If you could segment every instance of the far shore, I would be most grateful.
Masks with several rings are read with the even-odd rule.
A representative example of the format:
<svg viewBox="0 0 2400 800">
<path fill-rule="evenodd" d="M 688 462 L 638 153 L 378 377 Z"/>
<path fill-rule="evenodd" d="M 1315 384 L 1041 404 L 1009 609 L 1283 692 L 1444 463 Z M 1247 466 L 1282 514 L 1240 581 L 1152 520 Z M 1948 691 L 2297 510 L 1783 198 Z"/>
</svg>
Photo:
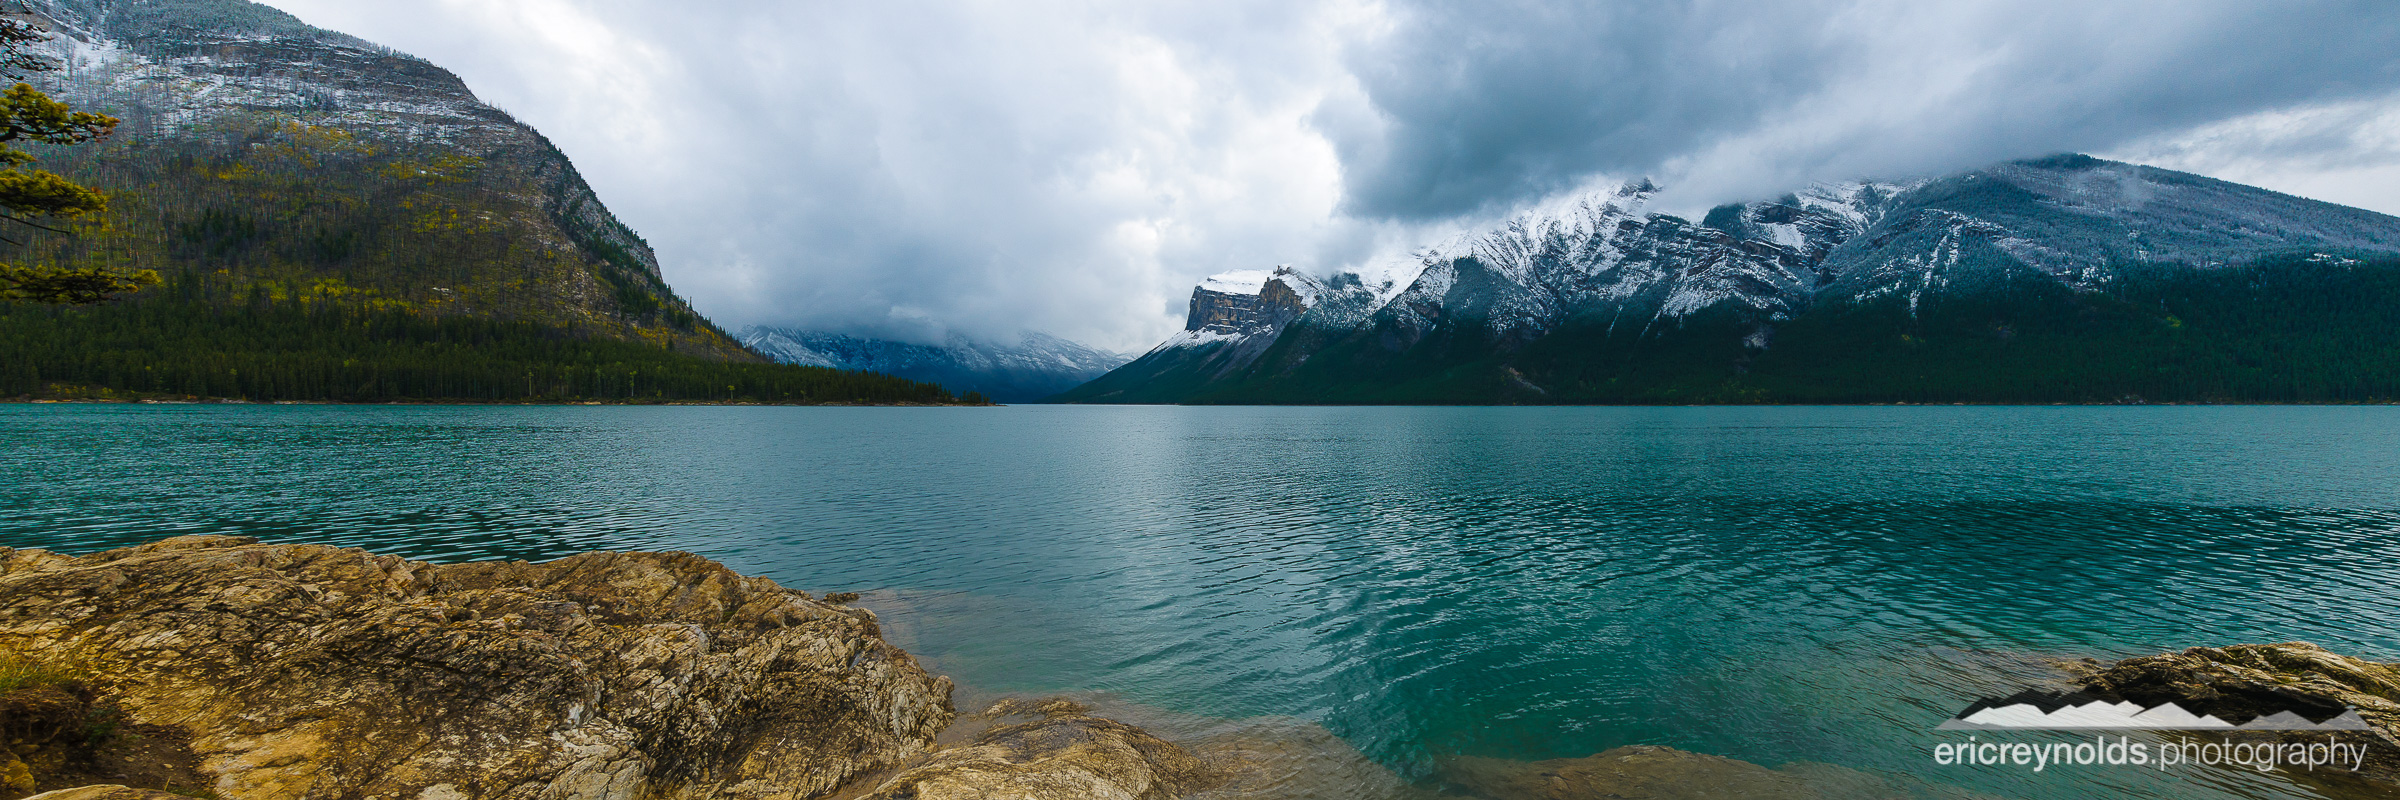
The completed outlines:
<svg viewBox="0 0 2400 800">
<path fill-rule="evenodd" d="M 1387 404 L 1349 403 L 1295 404 L 1044 403 L 794 402 L 638 399 L 614 400 L 519 400 L 411 399 L 380 401 L 302 400 L 254 400 L 234 398 L 26 398 L 0 398 L 0 405 L 84 404 L 99 405 L 334 405 L 357 406 L 687 406 L 992 408 L 1022 405 L 1125 407 L 1254 408 L 1860 408 L 1883 407 L 2259 407 L 2339 407 L 2400 405 L 2400 399 L 2294 402 L 2228 400 L 2204 401 L 1981 402 L 1977 401 L 1922 402 L 1902 401 L 1843 403 L 1703 403 L 1675 404 L 1601 403 L 1578 404 Z"/>
<path fill-rule="evenodd" d="M 998 407 L 1005 404 L 927 403 L 906 402 L 888 403 L 836 402 L 787 403 L 756 401 L 716 401 L 637 399 L 629 400 L 531 401 L 442 399 L 377 401 L 291 400 L 256 400 L 221 398 L 175 399 L 31 398 L 0 398 L 0 404 L 18 405 L 283 405 L 398 406 L 746 406 L 799 407 L 882 407 L 979 408 Z"/>
</svg>

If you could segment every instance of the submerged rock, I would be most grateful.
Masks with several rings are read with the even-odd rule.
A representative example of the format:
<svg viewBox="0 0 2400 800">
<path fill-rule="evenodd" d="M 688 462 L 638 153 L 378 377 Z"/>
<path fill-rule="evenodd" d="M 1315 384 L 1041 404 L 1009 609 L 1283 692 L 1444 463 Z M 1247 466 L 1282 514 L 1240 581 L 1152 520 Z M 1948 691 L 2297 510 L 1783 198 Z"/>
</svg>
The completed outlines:
<svg viewBox="0 0 2400 800">
<path fill-rule="evenodd" d="M 1050 716 L 1071 714 L 1105 718 L 1130 725 L 1186 751 L 1204 768 L 1209 787 L 1184 797 L 1188 800 L 1437 800 L 1434 789 L 1417 785 L 1359 751 L 1348 742 L 1316 722 L 1288 716 L 1226 717 L 1206 716 L 1137 703 L 1109 693 L 1087 693 L 1039 699 L 974 694 L 969 688 L 961 693 L 978 697 L 991 708 L 983 714 L 966 715 L 940 738 L 944 745 L 968 747 L 990 729 Z"/>
<path fill-rule="evenodd" d="M 76 788 L 58 790 L 31 796 L 25 800 L 189 800 L 189 796 L 154 790 L 134 788 L 118 785 L 94 785 Z"/>
<path fill-rule="evenodd" d="M 73 660 L 117 699 L 132 722 L 182 728 L 224 798 L 800 798 L 824 795 L 854 776 L 894 767 L 926 752 L 953 717 L 949 683 L 883 640 L 871 612 L 833 606 L 690 554 L 590 553 L 543 564 L 488 562 L 436 565 L 333 546 L 265 545 L 242 537 L 197 536 L 78 557 L 0 547 L 0 649 Z"/>
<path fill-rule="evenodd" d="M 2387 785 L 2400 785 L 2400 665 L 2375 662 L 2334 654 L 2312 643 L 2294 642 L 2190 649 L 2181 652 L 2134 658 L 2107 665 L 2089 661 L 2068 665 L 2087 692 L 2152 706 L 2172 702 L 2192 713 L 2213 715 L 2235 723 L 2289 711 L 2317 723 L 2353 708 L 2370 730 L 2339 732 L 2342 741 L 2364 744 L 2368 752 L 2356 778 Z M 2329 734 L 2318 731 L 2253 732 L 2224 735 L 2228 738 L 2252 740 L 2321 741 Z"/>
<path fill-rule="evenodd" d="M 1004 700 L 977 716 L 993 725 L 962 746 L 938 751 L 887 780 L 866 796 L 870 800 L 974 800 L 978 798 L 1007 798 L 1011 800 L 1169 800 L 1211 787 L 1222 779 L 1187 751 L 1131 725 L 1087 715 L 1088 707 L 1063 698 L 1038 701 Z"/>
<path fill-rule="evenodd" d="M 1865 800 L 1917 798 L 1968 798 L 1974 795 L 1897 776 L 1887 776 L 1825 764 L 1796 763 L 1773 769 L 1750 762 L 1658 746 L 1637 745 L 1615 748 L 1590 757 L 1529 762 L 1486 758 L 1456 758 L 1445 764 L 1441 777 L 1477 797 L 1493 800 L 1694 800 Z"/>
<path fill-rule="evenodd" d="M 1292 718 L 1269 717 L 1230 721 L 1231 730 L 1219 730 L 1193 741 L 1194 754 L 1225 776 L 1223 784 L 1193 797 L 1197 800 L 1438 800 L 1434 791 L 1413 784 L 1389 768 L 1371 759 L 1318 723 Z"/>
</svg>

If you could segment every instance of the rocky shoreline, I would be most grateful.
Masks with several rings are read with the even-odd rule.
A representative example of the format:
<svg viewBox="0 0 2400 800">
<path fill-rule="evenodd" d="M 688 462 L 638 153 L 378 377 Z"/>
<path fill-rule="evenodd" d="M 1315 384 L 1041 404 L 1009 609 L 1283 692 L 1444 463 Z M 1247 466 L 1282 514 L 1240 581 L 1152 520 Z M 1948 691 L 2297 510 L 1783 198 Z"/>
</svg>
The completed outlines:
<svg viewBox="0 0 2400 800">
<path fill-rule="evenodd" d="M 1431 796 L 1306 721 L 1245 721 L 1240 729 L 1203 730 L 1066 699 L 1005 699 L 972 714 L 953 707 L 953 684 L 885 640 L 875 614 L 847 605 L 856 595 L 809 596 L 688 553 L 591 553 L 551 561 L 430 564 L 345 547 L 264 544 L 244 537 L 190 536 L 79 557 L 0 547 L 0 800 L 136 800 L 173 797 L 580 800 L 785 799 L 879 800 Z M 2288 643 L 2193 650 L 2108 664 L 2069 665 L 2087 692 L 2145 702 L 2174 699 L 2238 714 L 2255 706 L 2354 707 L 2375 727 L 2365 789 L 2400 785 L 2400 669 Z M 1661 747 L 1625 747 L 1585 758 L 1535 762 L 1456 758 L 1440 775 L 1451 791 L 1486 798 L 1971 796 L 1909 778 L 1808 763 L 1768 767 Z"/>
<path fill-rule="evenodd" d="M 872 613 L 809 597 L 689 554 L 590 553 L 541 564 L 486 562 L 436 565 L 330 546 L 262 544 L 240 537 L 194 536 L 75 558 L 37 550 L 0 550 L 0 650 L 45 656 L 115 699 L 126 722 L 188 731 L 190 754 L 220 797 L 530 798 L 795 798 L 823 796 L 866 774 L 895 768 L 930 751 L 935 736 L 953 721 L 949 683 L 883 640 Z"/>
</svg>

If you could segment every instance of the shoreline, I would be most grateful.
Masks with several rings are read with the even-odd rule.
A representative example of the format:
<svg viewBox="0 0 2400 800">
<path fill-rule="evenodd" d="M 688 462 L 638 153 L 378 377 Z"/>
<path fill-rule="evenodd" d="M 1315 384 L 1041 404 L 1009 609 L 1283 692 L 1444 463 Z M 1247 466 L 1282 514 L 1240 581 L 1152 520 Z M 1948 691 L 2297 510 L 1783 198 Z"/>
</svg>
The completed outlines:
<svg viewBox="0 0 2400 800">
<path fill-rule="evenodd" d="M 367 402 L 316 400 L 278 400 L 268 401 L 221 398 L 183 399 L 0 398 L 0 405 L 252 405 L 256 406 L 311 405 L 337 406 L 715 406 L 798 407 L 907 407 L 930 408 L 976 408 L 999 407 L 1008 404 L 928 403 L 905 402 L 887 403 L 826 402 L 822 403 L 789 403 L 746 401 L 635 400 L 627 401 L 517 401 L 431 400 Z"/>
<path fill-rule="evenodd" d="M 263 544 L 251 538 L 197 534 L 79 556 L 0 547 L 0 654 L 50 665 L 49 706 L 26 705 L 23 679 L 0 695 L 0 708 L 62 708 L 40 742 L 0 742 L 0 790 L 15 789 L 66 762 L 81 723 L 102 707 L 161 748 L 145 775 L 205 776 L 223 800 L 322 793 L 454 799 L 519 794 L 528 787 L 572 799 L 831 796 L 848 800 L 963 800 L 976 797 L 1278 798 L 1312 796 L 1417 800 L 1450 795 L 1377 764 L 1316 723 L 1285 717 L 1215 719 L 1152 708 L 1093 693 L 1027 698 L 960 687 L 887 639 L 879 617 L 849 592 L 813 596 L 688 553 L 594 551 L 546 562 L 474 561 L 437 564 L 328 545 Z M 1434 782 L 1492 800 L 1669 797 L 1698 786 L 1724 797 L 1967 796 L 1917 776 L 1795 761 L 1774 767 L 1664 747 L 1631 744 L 1586 757 L 1532 761 L 1460 757 L 1441 763 Z M 2369 706 L 2386 743 L 2400 727 L 2400 698 L 2345 694 L 2362 684 L 2323 677 L 2400 670 L 2292 644 L 2202 648 L 2069 669 L 2086 688 L 2105 687 L 2127 698 L 2311 691 Z M 2400 758 L 2385 750 L 2372 786 L 2400 785 Z M 387 713 L 433 704 L 442 715 Z"/>
</svg>

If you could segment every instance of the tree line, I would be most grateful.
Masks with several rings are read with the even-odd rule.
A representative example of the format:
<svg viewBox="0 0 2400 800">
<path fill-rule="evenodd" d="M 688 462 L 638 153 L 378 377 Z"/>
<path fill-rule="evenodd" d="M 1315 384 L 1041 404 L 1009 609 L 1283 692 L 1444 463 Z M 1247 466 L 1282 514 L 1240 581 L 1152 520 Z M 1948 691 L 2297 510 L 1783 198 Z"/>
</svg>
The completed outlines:
<svg viewBox="0 0 2400 800">
<path fill-rule="evenodd" d="M 652 343 L 585 336 L 567 328 L 520 320 L 424 315 L 401 309 L 269 299 L 234 306 L 184 296 L 172 285 L 141 301 L 76 308 L 26 303 L 0 303 L 0 397 L 77 399 L 236 399 L 254 401 L 418 402 L 745 402 L 791 404 L 947 404 L 961 402 L 941 387 L 880 374 L 791 365 L 732 362 L 678 354 Z"/>
</svg>

